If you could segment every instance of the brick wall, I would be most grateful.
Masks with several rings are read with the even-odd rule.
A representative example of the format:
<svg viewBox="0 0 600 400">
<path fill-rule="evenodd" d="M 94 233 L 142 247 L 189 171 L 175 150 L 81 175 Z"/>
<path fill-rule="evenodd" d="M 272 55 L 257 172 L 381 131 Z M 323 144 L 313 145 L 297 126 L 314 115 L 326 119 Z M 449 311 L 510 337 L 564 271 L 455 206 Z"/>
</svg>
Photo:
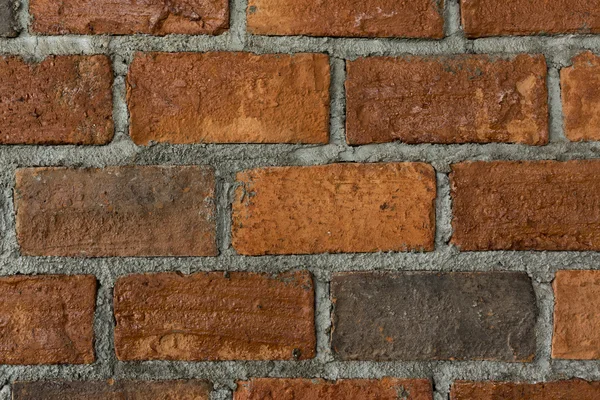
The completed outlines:
<svg viewBox="0 0 600 400">
<path fill-rule="evenodd" d="M 600 391 L 600 1 L 385 0 L 320 2 L 309 0 L 190 0 L 182 1 L 0 0 L 0 399 L 326 399 L 496 400 L 503 399 L 599 399 Z"/>
</svg>

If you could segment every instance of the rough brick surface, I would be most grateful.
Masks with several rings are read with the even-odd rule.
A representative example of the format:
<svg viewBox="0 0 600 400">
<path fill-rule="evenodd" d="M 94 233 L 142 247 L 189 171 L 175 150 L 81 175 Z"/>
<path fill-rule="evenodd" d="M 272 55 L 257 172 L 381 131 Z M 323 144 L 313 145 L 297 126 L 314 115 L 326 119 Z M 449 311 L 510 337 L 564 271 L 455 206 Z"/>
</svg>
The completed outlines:
<svg viewBox="0 0 600 400">
<path fill-rule="evenodd" d="M 532 384 L 528 383 L 500 382 L 475 382 L 459 381 L 454 383 L 451 391 L 450 400 L 575 400 L 597 400 L 600 396 L 600 382 L 589 382 L 581 380 L 566 380 L 560 381 Z"/>
<path fill-rule="evenodd" d="M 11 56 L 0 57 L 0 144 L 104 144 L 109 142 L 113 137 L 112 107 L 112 73 L 109 59 L 101 54 L 94 56 L 51 56 L 38 64 L 29 64 L 17 57 Z"/>
<path fill-rule="evenodd" d="M 187 381 L 111 381 L 75 381 L 71 382 L 59 381 L 17 382 L 13 385 L 13 400 L 61 400 L 65 399 L 74 400 L 195 400 L 209 400 L 211 387 L 207 382 L 191 380 Z"/>
<path fill-rule="evenodd" d="M 515 142 L 536 145 L 545 144 L 548 140 L 548 118 L 546 81 L 546 64 L 543 56 L 520 55 L 509 60 L 481 55 L 461 55 L 448 57 L 369 57 L 347 62 L 346 96 L 347 100 L 347 142 L 353 145 L 388 142 L 396 140 L 411 143 Z"/>
<path fill-rule="evenodd" d="M 600 250 L 600 162 L 590 160 L 565 162 L 545 161 L 517 162 L 466 162 L 453 165 L 451 177 L 453 208 L 453 233 L 452 242 L 462 250 Z"/>
<path fill-rule="evenodd" d="M 17 212 L 16 221 L 17 234 L 23 255 L 70 256 L 209 256 L 217 254 L 214 191 L 215 181 L 213 168 L 198 166 L 141 166 L 137 167 L 112 167 L 100 169 L 40 168 L 21 169 L 17 171 L 15 200 Z"/>
<path fill-rule="evenodd" d="M 573 65 L 562 70 L 560 75 L 561 83 L 565 134 L 571 141 L 600 140 L 600 58 L 590 52 L 585 52 L 572 59 Z"/>
<path fill-rule="evenodd" d="M 17 276 L 0 278 L 0 360 L 0 364 L 77 364 L 92 363 L 95 359 L 93 345 L 93 326 L 96 292 L 96 279 L 92 276 L 41 275 L 43 276 Z"/>
<path fill-rule="evenodd" d="M 233 208 L 233 233 L 232 244 L 238 253 L 249 255 L 276 254 L 298 254 L 354 252 L 401 251 L 412 249 L 432 250 L 434 245 L 436 184 L 434 170 L 430 165 L 419 163 L 389 163 L 385 164 L 338 164 L 308 167 L 277 167 L 251 170 L 238 173 L 236 180 L 242 184 L 237 188 Z"/>
<path fill-rule="evenodd" d="M 334 382 L 330 382 L 319 379 L 280 379 L 262 378 L 239 383 L 233 400 L 261 400 L 266 399 L 289 400 L 338 400 L 361 399 L 394 400 L 400 399 L 407 400 L 432 400 L 432 387 L 430 381 L 423 379 L 411 379 L 413 380 L 390 378 L 384 378 L 380 380 L 365 380 L 361 379 L 349 380 L 341 380 Z"/>
<path fill-rule="evenodd" d="M 137 1 L 127 0 L 31 0 L 29 10 L 33 18 L 31 28 L 33 32 L 44 34 L 132 34 L 138 33 L 158 35 L 175 34 L 216 34 L 220 33 L 229 27 L 229 9 L 227 0 L 174 0 L 170 1 L 158 0 Z"/>
<path fill-rule="evenodd" d="M 600 359 L 600 316 L 598 312 L 600 305 L 600 271 L 587 271 L 557 271 L 553 286 L 555 298 L 554 321 L 554 330 L 552 344 L 552 357 L 566 359 Z"/>
<path fill-rule="evenodd" d="M 314 294 L 311 275 L 306 272 L 292 272 L 276 276 L 247 273 L 232 273 L 212 272 L 185 276 L 173 273 L 128 276 L 118 280 L 114 294 L 114 302 L 116 323 L 115 334 L 115 346 L 119 360 L 140 360 L 155 359 L 178 360 L 240 360 L 305 359 L 315 357 Z"/>
<path fill-rule="evenodd" d="M 467 37 L 478 37 L 504 35 L 557 34 L 564 33 L 600 33 L 600 0 L 555 0 L 549 1 L 529 0 L 498 1 L 494 0 L 461 0 L 461 7 L 462 23 Z"/>
<path fill-rule="evenodd" d="M 179 143 L 327 143 L 329 136 L 329 58 L 324 54 L 268 55 L 217 52 L 200 54 L 186 53 L 159 53 L 137 54 L 131 66 L 128 78 L 128 97 L 131 120 L 130 135 L 136 143 L 146 145 L 149 141 Z"/>
<path fill-rule="evenodd" d="M 501 272 L 466 273 L 387 273 L 365 272 L 361 273 L 346 273 L 334 275 L 331 284 L 331 295 L 334 306 L 332 344 L 335 355 L 342 360 L 473 360 L 532 361 L 535 351 L 536 300 L 530 278 L 525 273 Z"/>
<path fill-rule="evenodd" d="M 250 0 L 248 5 L 247 22 L 249 32 L 256 34 L 279 35 L 340 36 L 369 37 L 443 38 L 443 1 L 418 0 L 404 1 L 382 0 L 372 0 L 368 2 L 358 2 L 351 0 L 327 1 L 303 0 Z"/>
<path fill-rule="evenodd" d="M 0 0 L 0 37 L 14 37 L 18 35 L 19 29 L 19 25 L 17 19 L 17 8 L 20 2 L 13 0 Z"/>
</svg>

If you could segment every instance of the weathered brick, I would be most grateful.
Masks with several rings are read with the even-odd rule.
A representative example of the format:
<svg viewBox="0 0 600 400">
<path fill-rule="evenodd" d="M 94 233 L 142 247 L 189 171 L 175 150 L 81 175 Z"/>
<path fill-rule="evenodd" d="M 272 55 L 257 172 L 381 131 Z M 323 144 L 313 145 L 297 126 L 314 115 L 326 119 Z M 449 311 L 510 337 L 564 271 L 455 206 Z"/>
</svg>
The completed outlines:
<svg viewBox="0 0 600 400">
<path fill-rule="evenodd" d="M 546 144 L 548 140 L 548 118 L 546 82 L 546 64 L 543 56 L 520 55 L 509 59 L 478 55 L 462 55 L 446 57 L 369 57 L 347 62 L 346 98 L 347 102 L 347 142 L 354 145 L 389 142 L 397 140 L 409 143 L 420 143 L 513 142 L 535 145 Z"/>
<path fill-rule="evenodd" d="M 400 399 L 407 400 L 433 400 L 432 387 L 430 381 L 426 379 L 408 379 L 386 378 L 379 380 L 369 380 L 363 379 L 341 380 L 330 382 L 320 379 L 289 379 L 262 378 L 238 383 L 237 389 L 234 395 L 234 400 L 261 400 L 266 399 L 289 400 L 338 400 L 361 399 L 394 400 Z"/>
<path fill-rule="evenodd" d="M 506 35 L 556 34 L 565 33 L 600 33 L 600 13 L 596 10 L 600 9 L 600 0 L 554 0 L 550 1 L 530 0 L 499 1 L 493 0 L 461 0 L 461 9 L 462 23 L 467 37 L 478 37 Z"/>
<path fill-rule="evenodd" d="M 443 38 L 443 1 L 417 0 L 406 1 L 380 0 L 373 0 L 366 2 L 358 2 L 351 0 L 326 1 L 304 0 L 249 0 L 247 15 L 247 24 L 249 32 L 256 34 L 277 35 L 340 36 L 363 37 L 399 37 L 422 38 Z"/>
<path fill-rule="evenodd" d="M 334 306 L 333 319 L 332 346 L 337 358 L 344 360 L 469 360 L 530 361 L 534 358 L 535 342 L 536 300 L 530 278 L 524 273 L 513 272 L 447 273 L 418 272 L 412 273 L 389 273 L 364 272 L 336 274 L 331 280 L 331 295 Z"/>
<path fill-rule="evenodd" d="M 42 276 L 13 276 L 0 278 L 0 353 L 0 364 L 83 364 L 92 363 L 95 359 L 93 345 L 93 326 L 96 292 L 96 280 L 94 276 L 40 275 Z"/>
<path fill-rule="evenodd" d="M 527 383 L 501 382 L 476 382 L 458 381 L 453 384 L 450 397 L 450 400 L 575 400 L 595 400 L 600 398 L 600 382 L 591 382 L 576 379 L 570 380 L 531 384 Z"/>
<path fill-rule="evenodd" d="M 0 0 L 0 37 L 14 37 L 18 35 L 19 31 L 19 25 L 16 13 L 20 3 L 18 0 Z"/>
<path fill-rule="evenodd" d="M 193 143 L 327 143 L 329 126 L 329 59 L 325 54 L 263 55 L 240 53 L 217 52 L 213 53 L 157 53 L 137 54 L 131 66 L 127 80 L 129 108 L 131 119 L 130 134 L 135 143 L 146 145 L 150 142 Z"/>
<path fill-rule="evenodd" d="M 204 381 L 195 380 L 181 381 L 110 381 L 49 381 L 27 382 L 16 382 L 13 386 L 13 400 L 62 400 L 66 399 L 73 400 L 161 400 L 209 400 L 212 385 Z"/>
<path fill-rule="evenodd" d="M 29 8 L 32 20 L 31 30 L 36 33 L 47 34 L 134 34 L 138 33 L 158 35 L 177 34 L 218 34 L 229 28 L 229 9 L 227 0 L 174 0 L 167 2 L 160 0 L 134 1 L 130 0 L 31 0 Z"/>
<path fill-rule="evenodd" d="M 600 316 L 597 311 L 600 306 L 600 271 L 582 271 L 557 271 L 553 286 L 555 296 L 554 321 L 554 330 L 552 342 L 552 357 L 564 359 L 600 359 Z"/>
<path fill-rule="evenodd" d="M 217 254 L 214 190 L 215 181 L 213 168 L 200 166 L 141 166 L 137 167 L 111 167 L 98 169 L 44 168 L 29 168 L 17 170 L 15 199 L 17 212 L 16 221 L 17 234 L 22 254 L 26 255 L 99 257 L 104 256 L 213 256 Z"/>
<path fill-rule="evenodd" d="M 453 165 L 451 176 L 453 207 L 453 244 L 466 251 L 489 250 L 600 250 L 600 161 L 587 160 L 562 162 L 548 161 L 514 162 L 466 162 Z"/>
<path fill-rule="evenodd" d="M 112 73 L 109 59 L 101 54 L 94 56 L 51 56 L 38 64 L 29 64 L 20 58 L 13 56 L 0 56 L 0 144 L 106 144 L 113 138 L 112 103 Z"/>
<path fill-rule="evenodd" d="M 436 181 L 433 167 L 422 163 L 388 163 L 384 164 L 339 164 L 305 167 L 279 167 L 256 169 L 238 173 L 236 180 L 242 184 L 237 188 L 233 205 L 232 243 L 237 252 L 246 255 L 281 254 L 299 254 L 355 252 L 400 251 L 419 249 L 432 250 L 434 246 Z"/>
<path fill-rule="evenodd" d="M 307 272 L 293 272 L 277 275 L 211 272 L 185 276 L 173 273 L 128 276 L 118 280 L 114 291 L 115 325 L 115 345 L 119 360 L 244 360 L 305 359 L 314 357 L 315 351 L 314 312 L 314 293 L 311 275 Z"/>
<path fill-rule="evenodd" d="M 573 141 L 600 140 L 600 57 L 590 52 L 586 52 L 574 57 L 572 66 L 562 69 L 560 73 L 562 96 L 565 134 L 567 138 Z"/>
</svg>

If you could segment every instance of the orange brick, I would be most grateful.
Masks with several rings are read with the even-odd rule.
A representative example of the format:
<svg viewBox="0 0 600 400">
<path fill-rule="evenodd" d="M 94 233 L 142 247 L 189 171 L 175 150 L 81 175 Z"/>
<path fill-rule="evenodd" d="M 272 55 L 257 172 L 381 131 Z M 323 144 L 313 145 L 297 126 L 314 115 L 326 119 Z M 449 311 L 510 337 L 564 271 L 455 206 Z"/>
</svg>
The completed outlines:
<svg viewBox="0 0 600 400">
<path fill-rule="evenodd" d="M 570 399 L 585 400 L 597 400 L 600 396 L 600 382 L 588 382 L 581 380 L 568 380 L 533 384 L 527 383 L 501 382 L 476 382 L 458 381 L 453 384 L 451 391 L 450 400 L 566 400 Z"/>
</svg>

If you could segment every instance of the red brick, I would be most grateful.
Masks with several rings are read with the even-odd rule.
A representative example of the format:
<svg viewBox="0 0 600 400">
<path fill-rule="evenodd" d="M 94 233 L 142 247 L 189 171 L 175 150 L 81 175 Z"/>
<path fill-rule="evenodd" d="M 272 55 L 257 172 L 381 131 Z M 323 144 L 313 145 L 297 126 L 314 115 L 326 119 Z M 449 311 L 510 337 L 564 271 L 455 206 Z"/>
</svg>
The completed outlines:
<svg viewBox="0 0 600 400">
<path fill-rule="evenodd" d="M 114 303 L 116 323 L 115 342 L 117 357 L 121 360 L 255 360 L 304 359 L 315 357 L 314 294 L 311 275 L 306 272 L 293 272 L 277 275 L 211 272 L 186 276 L 174 273 L 135 275 L 120 278 L 117 282 L 114 293 Z"/>
<path fill-rule="evenodd" d="M 570 380 L 531 384 L 527 383 L 501 382 L 476 382 L 458 381 L 453 384 L 450 397 L 450 400 L 575 400 L 595 400 L 600 398 L 600 382 L 591 382 L 576 379 Z"/>
<path fill-rule="evenodd" d="M 215 184 L 214 172 L 211 167 L 195 166 L 140 166 L 136 167 L 111 167 L 98 169 L 44 168 L 30 168 L 17 170 L 15 200 L 17 212 L 16 221 L 17 235 L 22 255 L 103 257 L 110 256 L 217 256 L 214 188 Z"/>
<path fill-rule="evenodd" d="M 600 33 L 600 13 L 596 10 L 600 9 L 600 0 L 554 0 L 550 1 L 530 0 L 497 1 L 492 0 L 461 0 L 462 25 L 468 38 L 504 35 L 521 35 L 575 33 L 583 34 L 590 33 Z"/>
<path fill-rule="evenodd" d="M 324 54 L 268 55 L 217 52 L 197 54 L 191 53 L 159 53 L 137 54 L 131 66 L 127 80 L 129 109 L 131 117 L 130 134 L 135 143 L 146 145 L 150 142 L 195 143 L 328 143 L 329 127 L 329 58 Z"/>
<path fill-rule="evenodd" d="M 41 399 L 48 400 L 143 400 L 209 400 L 211 389 L 211 385 L 206 382 L 193 380 L 183 381 L 110 381 L 75 381 L 71 382 L 59 381 L 17 382 L 13 385 L 13 400 L 37 400 Z"/>
<path fill-rule="evenodd" d="M 168 2 L 160 0 L 134 1 L 128 0 L 30 0 L 29 12 L 32 16 L 32 23 L 31 28 L 33 32 L 44 34 L 134 34 L 138 33 L 158 35 L 177 34 L 218 34 L 229 28 L 229 9 L 227 0 L 172 0 Z"/>
<path fill-rule="evenodd" d="M 419 163 L 389 163 L 385 164 L 340 164 L 306 167 L 276 167 L 251 170 L 238 173 L 237 180 L 240 184 L 236 191 L 233 207 L 232 244 L 238 253 L 248 255 L 279 254 L 298 254 L 424 250 L 432 250 L 434 246 L 436 181 L 434 170 L 430 165 Z"/>
<path fill-rule="evenodd" d="M 109 59 L 103 55 L 95 56 L 51 56 L 38 64 L 29 64 L 20 58 L 12 56 L 0 57 L 0 144 L 106 144 L 113 138 L 112 103 L 112 73 Z"/>
<path fill-rule="evenodd" d="M 61 275 L 43 275 L 41 276 L 13 276 L 0 278 L 0 364 L 88 364 L 94 362 L 93 333 L 93 326 L 96 292 L 96 278 L 90 275 L 73 276 Z"/>
<path fill-rule="evenodd" d="M 600 162 L 592 160 L 562 162 L 548 161 L 504 162 L 466 162 L 453 165 L 451 177 L 453 208 L 453 232 L 452 243 L 462 250 L 600 250 Z"/>
<path fill-rule="evenodd" d="M 553 286 L 555 297 L 554 320 L 554 330 L 552 344 L 552 357 L 564 359 L 583 359 L 587 360 L 600 359 L 600 316 L 597 311 L 600 306 L 600 271 L 584 271 L 557 271 Z"/>
<path fill-rule="evenodd" d="M 254 34 L 282 35 L 335 36 L 366 37 L 399 37 L 422 38 L 443 38 L 443 0 L 436 1 L 426 0 L 397 1 L 389 0 L 373 0 L 366 2 L 358 2 L 351 0 L 325 1 L 304 0 L 249 0 L 247 18 L 248 31 Z"/>
<path fill-rule="evenodd" d="M 563 69 L 560 74 L 562 94 L 565 134 L 567 138 L 573 141 L 600 140 L 600 58 L 589 51 L 574 57 L 572 66 Z"/>
<path fill-rule="evenodd" d="M 520 55 L 512 58 L 500 58 L 481 55 L 461 55 L 448 57 L 369 57 L 347 62 L 346 96 L 347 100 L 347 142 L 352 145 L 389 142 L 397 140 L 409 143 L 426 143 L 509 142 L 535 145 L 546 144 L 548 140 L 548 118 L 546 81 L 546 64 L 543 56 Z"/>
<path fill-rule="evenodd" d="M 266 399 L 289 400 L 338 400 L 361 399 L 394 400 L 400 399 L 407 400 L 433 400 L 432 387 L 430 381 L 425 379 L 408 379 L 386 378 L 379 380 L 356 379 L 352 380 L 341 380 L 334 382 L 330 382 L 320 379 L 287 379 L 261 378 L 243 382 L 238 382 L 237 390 L 234 394 L 234 400 L 261 400 Z"/>
</svg>

